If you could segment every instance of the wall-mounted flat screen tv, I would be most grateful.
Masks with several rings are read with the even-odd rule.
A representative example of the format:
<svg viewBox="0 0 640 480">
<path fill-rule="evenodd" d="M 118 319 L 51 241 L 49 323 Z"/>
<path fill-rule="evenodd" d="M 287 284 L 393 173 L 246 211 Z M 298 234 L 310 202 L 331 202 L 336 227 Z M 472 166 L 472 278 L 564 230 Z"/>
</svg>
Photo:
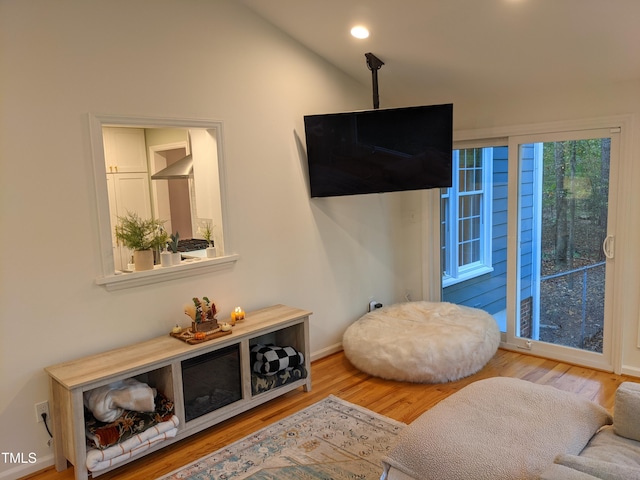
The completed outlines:
<svg viewBox="0 0 640 480">
<path fill-rule="evenodd" d="M 452 180 L 452 166 L 453 104 L 444 104 L 330 114 L 310 115 L 304 117 L 311 197 L 325 197 L 450 187 Z"/>
</svg>

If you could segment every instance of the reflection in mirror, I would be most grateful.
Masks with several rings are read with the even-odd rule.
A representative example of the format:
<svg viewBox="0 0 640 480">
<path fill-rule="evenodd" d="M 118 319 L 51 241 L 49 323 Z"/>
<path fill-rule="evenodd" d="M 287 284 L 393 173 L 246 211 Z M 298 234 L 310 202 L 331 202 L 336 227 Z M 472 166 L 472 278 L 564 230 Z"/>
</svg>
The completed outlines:
<svg viewBox="0 0 640 480">
<path fill-rule="evenodd" d="M 96 187 L 100 190 L 101 178 L 105 180 L 108 217 L 100 201 L 106 196 L 97 191 L 101 238 L 104 244 L 109 234 L 112 257 L 103 261 L 104 276 L 133 271 L 132 252 L 117 242 L 114 233 L 119 218 L 133 212 L 142 218 L 154 218 L 163 221 L 165 233 L 179 239 L 176 245 L 169 242 L 167 251 L 176 246 L 179 254 L 172 256 L 172 263 L 162 262 L 160 258 L 167 259 L 159 251 L 155 252 L 155 270 L 213 257 L 213 249 L 205 250 L 208 246 L 215 246 L 215 256 L 224 256 L 223 210 L 220 183 L 221 158 L 220 137 L 221 130 L 217 124 L 200 126 L 178 122 L 174 126 L 168 121 L 155 122 L 152 126 L 144 125 L 144 120 L 120 119 L 102 119 L 96 117 L 92 125 L 93 143 L 101 143 L 102 149 L 94 148 L 94 157 L 103 153 L 103 163 L 94 158 L 94 165 L 104 163 L 104 170 L 96 169 Z M 207 230 L 211 232 L 209 245 L 207 241 Z M 103 245 L 103 258 L 106 250 Z M 106 217 L 108 225 L 104 225 Z"/>
</svg>

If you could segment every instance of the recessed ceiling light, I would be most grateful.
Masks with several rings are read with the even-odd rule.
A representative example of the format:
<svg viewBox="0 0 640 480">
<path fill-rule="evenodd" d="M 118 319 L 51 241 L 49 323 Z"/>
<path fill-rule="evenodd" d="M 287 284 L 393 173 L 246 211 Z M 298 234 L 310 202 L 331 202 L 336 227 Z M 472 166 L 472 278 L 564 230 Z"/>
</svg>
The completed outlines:
<svg viewBox="0 0 640 480">
<path fill-rule="evenodd" d="M 356 38 L 363 39 L 367 38 L 369 36 L 369 32 L 368 29 L 363 26 L 354 26 L 351 30 L 351 35 Z"/>
</svg>

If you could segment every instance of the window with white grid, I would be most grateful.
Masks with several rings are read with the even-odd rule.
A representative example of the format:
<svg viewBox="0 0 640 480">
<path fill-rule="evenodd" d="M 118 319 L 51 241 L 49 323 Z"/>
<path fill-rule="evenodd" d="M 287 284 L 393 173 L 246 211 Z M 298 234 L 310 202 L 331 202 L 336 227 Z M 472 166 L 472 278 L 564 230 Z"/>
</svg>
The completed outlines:
<svg viewBox="0 0 640 480">
<path fill-rule="evenodd" d="M 491 270 L 491 228 L 490 224 L 491 208 L 491 186 L 492 148 L 470 148 L 453 151 L 453 183 L 451 188 L 441 190 L 441 252 L 443 279 L 444 286 L 475 277 Z"/>
</svg>

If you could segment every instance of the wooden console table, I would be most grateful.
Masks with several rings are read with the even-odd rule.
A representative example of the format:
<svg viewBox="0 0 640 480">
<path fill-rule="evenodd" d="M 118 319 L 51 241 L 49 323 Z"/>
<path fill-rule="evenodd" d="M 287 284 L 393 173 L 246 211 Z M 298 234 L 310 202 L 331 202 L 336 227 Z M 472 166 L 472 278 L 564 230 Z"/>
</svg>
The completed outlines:
<svg viewBox="0 0 640 480">
<path fill-rule="evenodd" d="M 144 342 L 59 364 L 45 368 L 49 376 L 51 417 L 54 442 L 55 467 L 59 471 L 66 469 L 69 462 L 75 466 L 75 480 L 87 480 L 89 473 L 86 467 L 87 454 L 83 397 L 84 392 L 124 379 L 136 377 L 145 381 L 164 395 L 174 401 L 176 414 L 180 423 L 176 437 L 166 440 L 144 452 L 140 456 L 150 453 L 301 386 L 306 391 L 311 391 L 310 349 L 309 342 L 309 317 L 312 312 L 282 305 L 276 305 L 249 313 L 233 327 L 232 334 L 194 345 L 189 344 L 167 335 Z M 184 362 L 229 347 L 236 348 L 239 353 L 240 399 L 222 407 L 187 421 L 185 415 L 185 403 L 182 374 Z M 250 346 L 258 343 L 270 343 L 283 346 L 291 346 L 303 354 L 307 373 L 306 378 L 293 381 L 259 394 L 252 394 L 251 377 Z M 96 472 L 95 476 L 117 467 Z"/>
</svg>

